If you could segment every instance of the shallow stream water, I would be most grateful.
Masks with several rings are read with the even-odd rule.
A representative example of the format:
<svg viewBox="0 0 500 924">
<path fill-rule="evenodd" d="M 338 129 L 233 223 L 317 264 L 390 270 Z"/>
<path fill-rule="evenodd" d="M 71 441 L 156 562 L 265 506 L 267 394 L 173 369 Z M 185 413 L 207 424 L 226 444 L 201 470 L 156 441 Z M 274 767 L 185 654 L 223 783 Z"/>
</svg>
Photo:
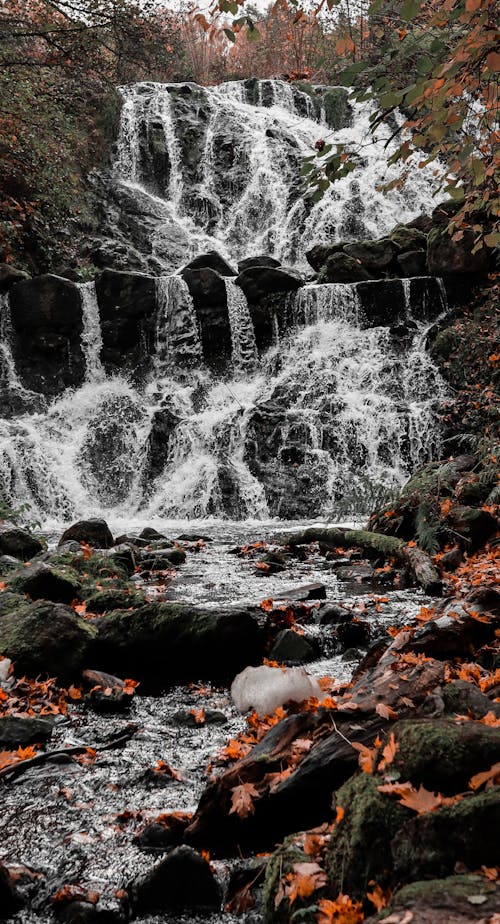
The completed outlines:
<svg viewBox="0 0 500 924">
<path fill-rule="evenodd" d="M 153 865 L 159 857 L 143 852 L 133 841 L 134 834 L 149 820 L 166 811 L 194 811 L 206 781 L 207 768 L 224 744 L 245 727 L 245 719 L 235 711 L 227 690 L 205 687 L 205 693 L 190 687 L 176 687 L 159 696 L 136 696 L 127 715 L 99 715 L 83 705 L 72 707 L 67 717 L 57 724 L 50 747 L 99 744 L 132 722 L 139 730 L 124 747 L 100 753 L 91 766 L 73 762 L 35 767 L 1 789 L 0 859 L 8 865 L 25 866 L 42 876 L 33 880 L 29 910 L 22 911 L 13 919 L 20 924 L 46 924 L 53 920 L 47 909 L 47 900 L 63 883 L 80 883 L 102 894 L 100 907 L 111 909 L 119 904 L 115 893 Z M 258 603 L 268 597 L 277 600 L 286 588 L 317 581 L 326 584 L 328 601 L 367 607 L 362 616 L 373 624 L 375 636 L 391 624 L 410 623 L 425 598 L 417 591 L 388 592 L 384 589 L 338 581 L 330 563 L 318 555 L 302 563 L 295 560 L 289 569 L 279 575 L 263 576 L 255 572 L 255 560 L 230 553 L 235 546 L 265 539 L 271 543 L 290 530 L 289 524 L 191 522 L 153 524 L 172 538 L 188 531 L 213 537 L 199 552 L 191 552 L 167 592 L 167 597 L 215 607 L 221 603 Z M 260 922 L 259 914 L 254 910 L 242 918 L 229 915 L 167 915 L 140 917 L 140 922 L 176 924 Z M 329 675 L 347 681 L 357 663 L 327 651 L 322 659 L 306 667 L 315 676 Z M 223 712 L 227 723 L 186 727 L 175 716 L 201 706 Z M 162 759 L 181 774 L 182 780 L 152 781 L 147 773 Z M 140 523 L 111 523 L 113 531 L 136 532 Z M 231 864 L 220 861 L 214 864 L 220 879 L 226 877 Z M 389 600 L 374 610 L 377 595 Z M 321 635 L 325 626 L 305 630 Z"/>
</svg>

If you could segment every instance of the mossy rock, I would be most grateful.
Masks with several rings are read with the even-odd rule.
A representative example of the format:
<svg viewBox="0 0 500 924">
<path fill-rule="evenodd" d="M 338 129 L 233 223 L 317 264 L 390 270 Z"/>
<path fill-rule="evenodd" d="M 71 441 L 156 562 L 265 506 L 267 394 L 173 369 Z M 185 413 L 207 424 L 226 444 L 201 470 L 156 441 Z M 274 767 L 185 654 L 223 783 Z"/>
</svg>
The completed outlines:
<svg viewBox="0 0 500 924">
<path fill-rule="evenodd" d="M 457 330 L 450 326 L 439 332 L 435 338 L 430 350 L 431 355 L 434 360 L 441 361 L 448 360 L 452 355 L 462 344 L 462 339 Z"/>
<path fill-rule="evenodd" d="M 35 562 L 35 563 L 16 572 L 10 577 L 9 584 L 14 592 L 27 595 L 33 600 L 40 599 L 63 603 L 70 603 L 75 599 L 79 598 L 81 586 L 77 572 L 71 567 L 64 565 L 57 568 L 43 562 Z"/>
<path fill-rule="evenodd" d="M 323 103 L 327 125 L 331 128 L 336 131 L 350 126 L 352 119 L 352 108 L 349 102 L 349 93 L 347 89 L 340 87 L 334 87 L 328 89 L 323 95 Z"/>
<path fill-rule="evenodd" d="M 500 787 L 495 788 L 466 798 L 452 805 L 439 808 L 432 812 L 415 817 L 405 823 L 395 835 L 392 842 L 392 852 L 396 879 L 401 882 L 411 882 L 423 878 L 435 878 L 447 876 L 453 873 L 458 862 L 470 869 L 479 869 L 482 865 L 495 866 L 498 861 L 498 833 L 500 829 Z"/>
<path fill-rule="evenodd" d="M 455 875 L 440 879 L 418 881 L 402 887 L 394 894 L 386 908 L 374 918 L 369 920 L 383 921 L 399 910 L 413 910 L 415 923 L 419 920 L 419 914 L 428 914 L 422 920 L 439 922 L 454 921 L 454 912 L 458 921 L 471 921 L 477 919 L 488 919 L 499 907 L 498 889 L 495 883 L 488 880 L 484 877 L 472 874 Z"/>
<path fill-rule="evenodd" d="M 500 760 L 500 728 L 489 727 L 473 721 L 458 724 L 451 719 L 429 720 L 423 719 L 413 720 L 399 721 L 392 729 L 398 748 L 391 769 L 397 770 L 402 780 L 418 785 L 422 784 L 429 790 L 453 794 L 466 789 L 469 779 L 476 773 L 486 769 Z"/>
<path fill-rule="evenodd" d="M 378 240 L 364 240 L 345 245 L 344 252 L 358 260 L 371 272 L 377 273 L 387 269 L 393 260 L 398 250 L 397 245 L 389 239 L 382 239 Z"/>
<path fill-rule="evenodd" d="M 396 246 L 399 252 L 415 251 L 420 250 L 425 251 L 427 246 L 427 235 L 423 232 L 415 228 L 408 227 L 404 225 L 397 225 L 390 233 L 388 237 Z"/>
<path fill-rule="evenodd" d="M 287 897 L 283 898 L 276 907 L 276 896 L 281 882 L 288 873 L 293 873 L 293 864 L 317 862 L 315 857 L 308 855 L 295 843 L 293 837 L 288 837 L 269 859 L 266 870 L 262 900 L 262 909 L 264 913 L 266 924 L 289 924 L 292 914 L 313 905 L 326 894 L 325 888 L 318 889 L 306 899 L 297 898 L 291 906 Z M 311 922 L 316 918 L 312 913 Z"/>
<path fill-rule="evenodd" d="M 102 591 L 94 591 L 93 589 L 83 597 L 86 603 L 86 608 L 89 613 L 102 614 L 110 611 L 132 607 L 138 607 L 146 604 L 146 599 L 145 594 L 134 589 L 130 588 L 120 589 L 110 588 Z"/>
<path fill-rule="evenodd" d="M 128 581 L 128 570 L 114 560 L 110 560 L 107 556 L 94 552 L 88 558 L 84 557 L 83 552 L 76 553 L 70 552 L 55 552 L 46 562 L 51 566 L 57 568 L 70 568 L 82 576 L 83 582 L 88 584 L 95 580 L 101 581 L 107 578 L 113 579 L 115 582 Z"/>
<path fill-rule="evenodd" d="M 123 676 L 132 676 L 145 684 L 161 688 L 176 680 L 214 679 L 233 678 L 245 665 L 259 663 L 263 654 L 263 633 L 255 617 L 246 609 L 228 608 L 224 610 L 199 609 L 186 605 L 169 603 L 155 604 L 151 603 L 131 610 L 118 610 L 110 612 L 98 620 L 98 640 L 95 667 Z"/>
<path fill-rule="evenodd" d="M 380 778 L 363 773 L 353 777 L 338 790 L 334 798 L 334 807 L 342 807 L 345 816 L 333 828 L 326 864 L 330 891 L 334 894 L 342 892 L 358 899 L 364 899 L 370 880 L 374 879 L 381 886 L 389 881 L 392 866 L 391 843 L 394 836 L 411 814 L 409 810 L 378 792 L 377 787 L 380 783 Z"/>
<path fill-rule="evenodd" d="M 325 243 L 315 244 L 305 255 L 307 260 L 314 270 L 318 272 L 323 268 L 329 257 L 342 252 L 348 241 L 340 241 L 333 243 Z"/>
<path fill-rule="evenodd" d="M 0 614 L 0 653 L 8 657 L 13 661 L 18 674 L 26 674 L 33 677 L 42 674 L 54 675 L 61 679 L 74 679 L 85 665 L 91 647 L 96 637 L 96 629 L 68 607 L 61 604 L 39 602 L 28 604 L 24 600 L 24 606 L 17 606 Z"/>
</svg>

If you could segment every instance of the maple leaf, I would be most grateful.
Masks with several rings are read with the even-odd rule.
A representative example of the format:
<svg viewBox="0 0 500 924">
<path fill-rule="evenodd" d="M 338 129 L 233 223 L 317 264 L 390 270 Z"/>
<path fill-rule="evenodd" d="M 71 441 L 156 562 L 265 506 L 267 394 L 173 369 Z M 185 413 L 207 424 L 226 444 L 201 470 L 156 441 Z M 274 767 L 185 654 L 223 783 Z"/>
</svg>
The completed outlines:
<svg viewBox="0 0 500 924">
<path fill-rule="evenodd" d="M 235 813 L 242 818 L 246 818 L 250 814 L 254 813 L 255 810 L 253 802 L 253 798 L 260 795 L 258 791 L 252 783 L 249 782 L 238 785 L 231 790 L 232 796 L 231 808 L 229 814 Z"/>
<path fill-rule="evenodd" d="M 389 900 L 392 894 L 391 890 L 383 890 L 380 885 L 377 884 L 372 881 L 368 884 L 374 886 L 373 891 L 365 893 L 367 897 L 372 903 L 378 912 L 387 906 Z"/>
<path fill-rule="evenodd" d="M 219 752 L 219 760 L 226 761 L 231 760 L 238 760 L 246 756 L 251 749 L 250 746 L 236 739 L 230 739 L 227 745 Z"/>
<path fill-rule="evenodd" d="M 370 748 L 358 742 L 352 742 L 352 746 L 359 752 L 358 763 L 363 772 L 371 774 L 374 770 L 377 752 L 375 748 Z"/>
<path fill-rule="evenodd" d="M 201 725 L 205 724 L 206 718 L 206 712 L 204 708 L 194 708 L 189 711 L 189 715 L 192 715 L 197 725 Z"/>
<path fill-rule="evenodd" d="M 327 877 L 325 871 L 315 862 L 301 862 L 293 864 L 291 872 L 285 876 L 286 884 L 284 891 L 284 895 L 288 898 L 289 903 L 292 904 L 299 898 L 309 898 L 317 889 L 321 888 L 327 884 Z"/>
<path fill-rule="evenodd" d="M 393 719 L 397 719 L 398 717 L 397 713 L 391 707 L 384 703 L 378 703 L 375 708 L 375 712 L 385 719 L 388 720 Z"/>
<path fill-rule="evenodd" d="M 183 781 L 183 778 L 181 774 L 164 761 L 160 759 L 154 767 L 153 770 L 154 773 L 164 775 L 169 777 L 177 781 Z"/>
<path fill-rule="evenodd" d="M 400 795 L 400 804 L 415 811 L 420 815 L 433 811 L 441 806 L 453 804 L 461 799 L 461 795 L 450 797 L 446 797 L 438 793 L 433 793 L 424 788 L 421 784 L 416 790 L 410 782 L 404 783 L 386 784 L 377 787 L 379 792 Z"/>
<path fill-rule="evenodd" d="M 495 785 L 500 782 L 500 762 L 493 764 L 489 770 L 477 773 L 469 780 L 469 787 L 475 791 L 482 787 L 485 784 Z"/>
<path fill-rule="evenodd" d="M 317 924 L 362 924 L 364 917 L 361 903 L 352 899 L 347 895 L 340 893 L 335 900 L 321 899 L 318 903 L 319 912 L 316 918 Z"/>
<path fill-rule="evenodd" d="M 392 732 L 391 732 L 388 743 L 387 743 L 382 752 L 382 758 L 378 765 L 378 770 L 382 771 L 392 763 L 398 749 L 398 745 Z"/>
</svg>

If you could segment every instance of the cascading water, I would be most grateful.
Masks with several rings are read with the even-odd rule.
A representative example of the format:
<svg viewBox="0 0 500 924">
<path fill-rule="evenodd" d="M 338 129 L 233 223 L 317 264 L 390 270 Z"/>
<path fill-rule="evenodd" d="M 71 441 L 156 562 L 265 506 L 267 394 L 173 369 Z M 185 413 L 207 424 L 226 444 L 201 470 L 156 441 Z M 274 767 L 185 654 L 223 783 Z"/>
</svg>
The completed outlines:
<svg viewBox="0 0 500 924">
<path fill-rule="evenodd" d="M 145 367 L 111 373 L 99 298 L 94 283 L 79 284 L 82 313 L 81 348 L 86 365 L 81 387 L 65 390 L 44 410 L 26 401 L 15 417 L 4 412 L 0 424 L 0 492 L 16 506 L 27 503 L 41 518 L 65 519 L 92 515 L 185 518 L 223 516 L 235 519 L 279 517 L 293 519 L 369 509 L 372 490 L 400 485 L 415 466 L 440 453 L 434 413 L 445 387 L 425 348 L 427 328 L 444 307 L 439 280 L 417 279 L 424 299 L 414 306 L 414 279 L 400 282 L 402 334 L 365 317 L 358 285 L 305 285 L 295 295 L 273 296 L 274 342 L 259 354 L 256 343 L 258 319 L 233 277 L 219 277 L 230 340 L 228 362 L 215 371 L 204 353 L 211 306 L 196 304 L 183 275 L 171 274 L 191 256 L 214 247 L 231 262 L 260 250 L 300 264 L 305 247 L 317 240 L 359 235 L 355 221 L 361 216 L 364 234 L 381 235 L 398 219 L 412 218 L 415 205 L 432 208 L 432 181 L 428 170 L 415 171 L 407 190 L 385 197 L 374 191 L 379 178 L 391 176 L 379 144 L 368 151 L 366 166 L 354 175 L 358 188 L 344 180 L 313 207 L 305 205 L 299 194 L 299 161 L 317 137 L 321 107 L 280 81 L 261 81 L 252 88 L 236 82 L 219 87 L 143 84 L 123 89 L 124 103 L 111 188 L 127 214 L 127 228 L 141 226 L 142 268 L 153 270 L 156 308 L 140 343 Z M 0 386 L 24 389 L 16 370 L 7 300 L 0 309 Z M 337 140 L 360 139 L 367 128 L 369 111 L 356 107 L 351 125 L 334 134 Z M 125 240 L 120 221 L 114 228 L 121 247 Z"/>
</svg>

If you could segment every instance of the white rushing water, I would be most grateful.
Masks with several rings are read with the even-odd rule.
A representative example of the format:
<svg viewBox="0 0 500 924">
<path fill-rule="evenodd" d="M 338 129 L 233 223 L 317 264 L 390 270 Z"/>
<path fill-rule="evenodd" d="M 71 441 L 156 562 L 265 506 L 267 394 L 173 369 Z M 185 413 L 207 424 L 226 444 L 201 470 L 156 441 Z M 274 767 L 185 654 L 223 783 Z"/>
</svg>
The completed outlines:
<svg viewBox="0 0 500 924">
<path fill-rule="evenodd" d="M 132 221 L 139 208 L 146 216 L 154 260 L 168 272 L 179 268 L 190 256 L 213 248 L 232 260 L 258 253 L 270 253 L 285 263 L 306 267 L 304 252 L 317 242 L 377 237 L 420 213 L 434 209 L 435 164 L 419 169 L 413 161 L 408 162 L 411 177 L 405 187 L 385 195 L 378 188 L 398 176 L 398 167 L 386 164 L 401 139 L 391 140 L 395 125 L 380 125 L 373 140 L 369 134 L 371 104 L 349 103 L 342 128 L 333 129 L 324 124 L 324 109 L 316 115 L 313 98 L 280 80 L 258 81 L 251 94 L 244 83 L 236 81 L 205 89 L 194 85 L 142 83 L 122 88 L 123 108 L 114 173 L 123 195 L 130 197 Z M 307 202 L 302 195 L 300 173 L 303 158 L 315 152 L 315 143 L 320 139 L 333 145 L 342 144 L 355 148 L 361 155 L 361 163 L 352 173 L 332 186 L 318 203 Z"/>
</svg>

